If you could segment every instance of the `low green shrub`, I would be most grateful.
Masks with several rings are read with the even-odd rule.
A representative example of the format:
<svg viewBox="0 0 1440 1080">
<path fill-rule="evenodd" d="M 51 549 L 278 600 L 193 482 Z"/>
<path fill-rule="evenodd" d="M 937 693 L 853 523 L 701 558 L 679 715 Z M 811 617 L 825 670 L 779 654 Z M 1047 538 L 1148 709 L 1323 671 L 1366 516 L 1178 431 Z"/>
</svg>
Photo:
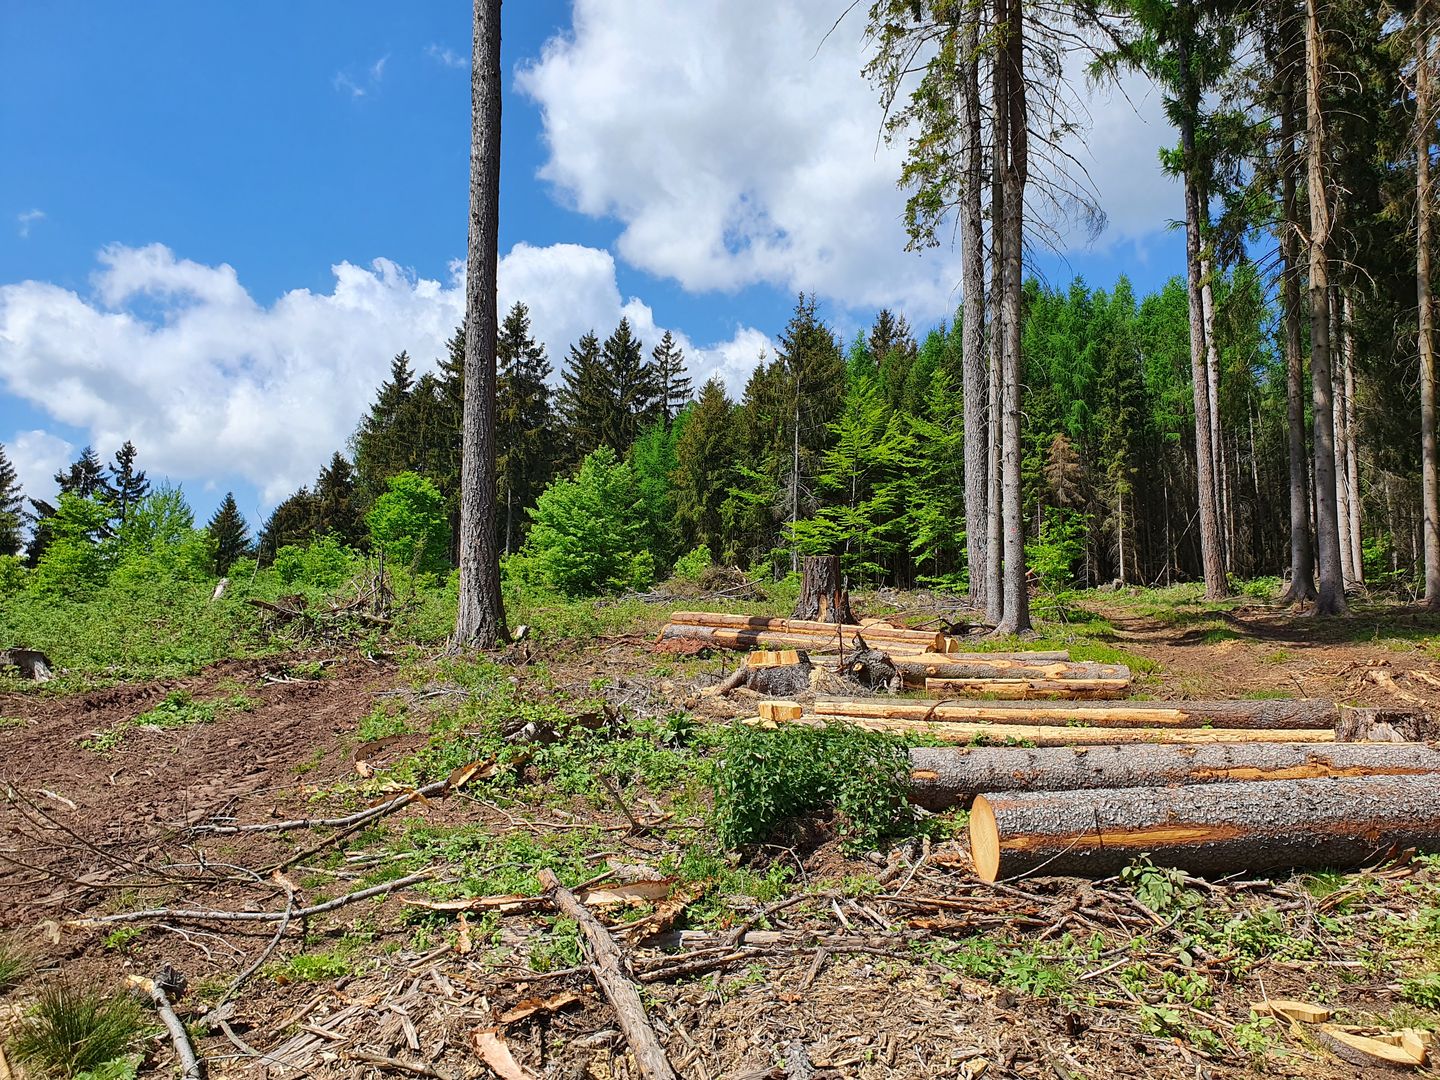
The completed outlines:
<svg viewBox="0 0 1440 1080">
<path fill-rule="evenodd" d="M 58 980 L 43 989 L 30 1013 L 20 1023 L 11 1043 L 16 1058 L 36 1076 L 75 1079 L 87 1076 L 114 1078 L 135 1075 L 135 1063 L 126 1060 L 149 1025 L 138 999 L 125 991 L 108 991 Z"/>
</svg>

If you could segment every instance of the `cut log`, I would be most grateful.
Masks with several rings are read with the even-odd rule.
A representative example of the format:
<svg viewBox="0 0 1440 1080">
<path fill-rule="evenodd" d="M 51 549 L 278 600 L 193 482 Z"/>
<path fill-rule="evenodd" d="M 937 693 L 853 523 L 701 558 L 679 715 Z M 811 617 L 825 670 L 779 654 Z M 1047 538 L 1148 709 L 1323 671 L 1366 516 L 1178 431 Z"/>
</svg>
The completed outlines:
<svg viewBox="0 0 1440 1080">
<path fill-rule="evenodd" d="M 763 700 L 758 703 L 758 714 L 762 720 L 781 721 L 789 721 L 799 719 L 803 714 L 803 706 L 796 702 L 781 700 Z"/>
<path fill-rule="evenodd" d="M 1019 679 L 1129 679 L 1132 673 L 1126 665 L 1066 661 L 1038 662 L 1008 659 L 957 659 L 943 665 L 945 669 L 942 675 L 928 678 L 926 684 L 943 684 L 936 688 L 943 690 L 945 682 L 961 680 L 1014 678 Z"/>
<path fill-rule="evenodd" d="M 959 722 L 817 714 L 798 721 L 822 727 L 829 723 L 844 723 L 861 729 L 897 735 L 923 734 L 946 742 L 979 744 L 986 739 L 1002 745 L 1007 741 L 1029 743 L 1035 746 L 1092 746 L 1135 743 L 1188 744 L 1271 742 L 1333 744 L 1333 732 L 1310 729 L 1271 729 L 1256 731 L 1247 729 L 1107 728 L 1077 726 L 1000 724 L 981 722 Z"/>
<path fill-rule="evenodd" d="M 933 719 L 966 722 L 990 722 L 998 724 L 1046 725 L 1080 724 L 1102 727 L 1242 728 L 1260 730 L 1291 729 L 1332 729 L 1339 714 L 1332 702 L 1317 700 L 1204 701 L 1154 702 L 1147 701 L 1038 703 L 1010 701 L 940 702 L 820 698 L 815 705 L 816 715 L 897 719 Z"/>
<path fill-rule="evenodd" d="M 1423 710 L 1402 709 L 1343 708 L 1335 727 L 1337 740 L 1344 742 L 1428 742 L 1440 740 L 1440 724 L 1434 714 Z"/>
<path fill-rule="evenodd" d="M 1005 791 L 1063 791 L 1363 776 L 1440 774 L 1440 750 L 1420 745 L 1344 744 L 1251 743 L 1175 745 L 1139 744 L 1041 748 L 1005 747 L 932 747 L 910 749 L 910 801 L 936 811 L 968 806 L 977 795 Z"/>
<path fill-rule="evenodd" d="M 1306 867 L 1359 867 L 1405 848 L 1440 850 L 1440 775 L 1241 782 L 1185 787 L 1162 787 L 979 795 L 972 805 L 969 828 L 972 857 L 977 875 L 987 883 L 1031 873 L 1105 877 L 1145 854 L 1158 865 L 1175 867 L 1204 876 Z"/>
<path fill-rule="evenodd" d="M 1305 1002 L 1285 999 L 1268 999 L 1251 1005 L 1251 1011 L 1258 1016 L 1270 1016 L 1305 1023 L 1320 1023 L 1330 1020 L 1332 1010 Z"/>
<path fill-rule="evenodd" d="M 1105 700 L 1123 698 L 1129 693 L 1132 683 L 1130 678 L 1011 678 L 990 678 L 927 680 L 927 691 L 931 696 L 954 697 L 973 695 L 1012 700 L 1053 700 L 1072 699 Z"/>
<path fill-rule="evenodd" d="M 1064 651 L 1050 652 L 986 653 L 929 653 L 913 654 L 901 652 L 898 656 L 888 645 L 884 646 L 890 653 L 908 686 L 923 687 L 927 678 L 946 678 L 970 663 L 993 663 L 1000 660 L 1013 660 L 1025 666 L 1069 661 L 1069 653 Z"/>
<path fill-rule="evenodd" d="M 794 665 L 800 663 L 798 650 L 792 649 L 773 651 L 762 650 L 750 653 L 746 661 L 748 667 L 753 668 L 773 667 Z"/>
<path fill-rule="evenodd" d="M 859 627 L 836 627 L 827 635 L 799 632 L 702 626 L 671 622 L 661 629 L 658 641 L 677 640 L 693 640 L 718 648 L 747 652 L 757 649 L 775 649 L 801 648 L 817 653 L 837 653 L 854 648 Z M 890 654 L 917 657 L 924 655 L 939 655 L 927 651 L 935 648 L 934 642 L 902 641 L 887 641 L 871 643 Z"/>
<path fill-rule="evenodd" d="M 670 623 L 677 625 L 704 626 L 720 629 L 757 631 L 768 633 L 801 635 L 806 637 L 831 638 L 843 631 L 847 637 L 861 632 L 871 640 L 904 641 L 938 649 L 944 645 L 945 636 L 937 631 L 910 630 L 886 626 L 843 625 L 810 620 L 776 619 L 719 613 L 678 611 L 670 617 Z"/>
<path fill-rule="evenodd" d="M 796 618 L 827 622 L 852 624 L 858 621 L 851 610 L 848 594 L 844 587 L 839 556 L 808 556 L 803 559 L 801 588 L 794 612 Z"/>
<path fill-rule="evenodd" d="M 1412 1041 L 1409 1046 L 1398 1045 L 1355 1033 L 1333 1024 L 1322 1024 L 1314 1030 L 1317 1040 L 1337 1056 L 1351 1064 L 1365 1068 L 1413 1069 L 1422 1067 L 1426 1061 L 1426 1048 Z"/>
</svg>

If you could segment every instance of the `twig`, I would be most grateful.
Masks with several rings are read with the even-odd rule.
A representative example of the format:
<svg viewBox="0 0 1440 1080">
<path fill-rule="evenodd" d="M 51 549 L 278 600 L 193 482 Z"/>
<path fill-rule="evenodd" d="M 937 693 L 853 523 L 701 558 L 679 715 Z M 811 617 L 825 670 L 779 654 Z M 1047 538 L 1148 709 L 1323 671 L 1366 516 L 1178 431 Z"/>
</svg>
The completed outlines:
<svg viewBox="0 0 1440 1080">
<path fill-rule="evenodd" d="M 274 878 L 286 891 L 287 901 L 286 908 L 276 932 L 269 943 L 256 960 L 238 975 L 225 990 L 212 1008 L 212 1012 L 216 1011 L 237 992 L 241 985 L 261 967 L 273 952 L 285 934 L 294 911 L 295 887 L 283 874 L 275 873 Z"/>
<path fill-rule="evenodd" d="M 201 1062 L 197 1057 L 184 1026 L 174 1011 L 164 988 L 159 980 L 131 975 L 128 980 L 134 985 L 146 991 L 155 1003 L 158 1014 L 169 1034 L 179 1060 L 183 1080 L 201 1080 L 203 1073 Z"/>
<path fill-rule="evenodd" d="M 579 924 L 589 946 L 592 975 L 615 1010 L 620 1027 L 635 1058 L 641 1074 L 649 1080 L 679 1080 L 647 1016 L 637 988 L 626 973 L 623 955 L 607 930 L 574 894 L 562 886 L 552 871 L 541 868 L 538 876 L 542 887 L 556 907 Z"/>
<path fill-rule="evenodd" d="M 161 908 L 113 914 L 71 921 L 72 926 L 95 926 L 110 923 L 162 918 L 226 922 L 258 922 L 285 921 L 293 917 L 305 918 L 326 912 L 356 901 L 384 894 L 431 877 L 434 870 L 428 869 L 417 873 L 376 886 L 350 893 L 319 904 L 297 910 L 287 907 L 283 912 L 249 911 L 225 911 L 198 909 L 179 909 Z"/>
<path fill-rule="evenodd" d="M 440 1080 L 451 1080 L 451 1074 L 423 1062 L 404 1060 L 365 1050 L 351 1048 L 344 1051 L 345 1056 L 377 1066 L 421 1076 L 436 1078 Z"/>
</svg>

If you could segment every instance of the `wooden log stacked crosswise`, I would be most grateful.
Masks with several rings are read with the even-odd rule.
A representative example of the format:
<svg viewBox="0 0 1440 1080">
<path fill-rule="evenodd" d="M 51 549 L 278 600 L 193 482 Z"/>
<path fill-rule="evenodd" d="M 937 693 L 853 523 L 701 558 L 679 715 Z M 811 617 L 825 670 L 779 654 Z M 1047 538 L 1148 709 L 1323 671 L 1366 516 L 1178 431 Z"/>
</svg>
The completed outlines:
<svg viewBox="0 0 1440 1080">
<path fill-rule="evenodd" d="M 1122 701 L 1026 702 L 1018 701 L 932 702 L 878 698 L 821 698 L 814 705 L 818 717 L 867 718 L 919 721 L 948 721 L 1002 725 L 1053 726 L 1073 725 L 1100 728 L 1185 728 L 1250 729 L 1258 731 L 1311 729 L 1330 732 L 1340 719 L 1340 710 L 1331 701 L 1318 699 L 1234 701 Z"/>
</svg>

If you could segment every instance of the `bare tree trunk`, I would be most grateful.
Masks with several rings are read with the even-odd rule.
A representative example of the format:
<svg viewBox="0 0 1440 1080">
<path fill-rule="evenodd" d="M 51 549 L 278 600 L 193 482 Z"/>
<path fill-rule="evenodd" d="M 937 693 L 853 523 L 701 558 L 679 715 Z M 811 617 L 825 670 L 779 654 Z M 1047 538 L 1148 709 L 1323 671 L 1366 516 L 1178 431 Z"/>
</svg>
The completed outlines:
<svg viewBox="0 0 1440 1080">
<path fill-rule="evenodd" d="M 1217 510 L 1221 525 L 1220 534 L 1222 563 L 1227 572 L 1233 570 L 1233 524 L 1230 509 L 1223 440 L 1220 422 L 1219 396 L 1219 377 L 1220 361 L 1215 336 L 1215 306 L 1212 281 L 1213 264 L 1205 248 L 1205 235 L 1210 225 L 1207 192 L 1202 188 L 1197 199 L 1200 241 L 1200 286 L 1206 381 L 1212 462 L 1212 474 L 1216 488 Z"/>
<path fill-rule="evenodd" d="M 1299 213 L 1295 176 L 1294 87 L 1292 74 L 1284 92 L 1280 118 L 1283 162 L 1281 171 L 1283 220 L 1280 231 L 1280 250 L 1283 264 L 1281 298 L 1286 364 L 1286 385 L 1289 473 L 1291 582 L 1283 600 L 1295 604 L 1316 600 L 1313 549 L 1311 543 L 1304 396 L 1304 360 L 1301 333 L 1301 299 L 1298 243 Z"/>
<path fill-rule="evenodd" d="M 1323 47 L 1317 11 L 1318 0 L 1306 0 L 1306 53 L 1307 181 L 1310 208 L 1309 261 L 1312 398 L 1314 438 L 1316 521 L 1319 581 L 1318 614 L 1340 614 L 1346 607 L 1339 540 L 1334 418 L 1331 388 L 1331 349 L 1328 312 L 1329 270 L 1327 249 L 1331 230 L 1330 194 L 1324 167 L 1325 135 L 1320 89 L 1323 69 Z"/>
<path fill-rule="evenodd" d="M 1220 599 L 1228 593 L 1221 543 L 1217 503 L 1212 430 L 1201 283 L 1200 195 L 1195 155 L 1193 118 L 1185 114 L 1180 125 L 1185 167 L 1184 187 L 1187 254 L 1187 288 L 1189 304 L 1192 387 L 1196 418 L 1196 468 L 1202 563 L 1206 599 Z M 1188 84 L 1193 78 L 1182 33 L 1179 50 L 1183 78 Z M 1191 6 L 1189 0 L 1183 0 L 1187 9 Z"/>
<path fill-rule="evenodd" d="M 1347 590 L 1354 584 L 1355 578 L 1351 544 L 1348 477 L 1348 430 L 1346 424 L 1347 411 L 1344 393 L 1343 368 L 1344 360 L 1340 286 L 1332 283 L 1330 290 L 1330 302 L 1332 357 L 1331 387 L 1336 433 L 1336 470 L 1337 524 L 1340 547 L 1342 578 Z"/>
<path fill-rule="evenodd" d="M 960 232 L 963 283 L 962 312 L 962 387 L 964 416 L 963 447 L 965 477 L 966 541 L 971 602 L 977 607 L 986 607 L 990 551 L 988 547 L 988 426 L 986 422 L 985 289 L 984 228 L 981 191 L 984 163 L 979 83 L 978 31 L 980 14 L 977 6 L 965 5 L 960 26 L 960 50 L 963 61 L 959 122 L 965 142 L 964 163 L 965 178 L 961 198 Z"/>
<path fill-rule="evenodd" d="M 997 24 L 1004 34 L 1003 47 L 1006 67 L 1007 159 L 1004 164 L 1004 293 L 1001 306 L 1004 313 L 1004 367 L 1002 373 L 1002 510 L 1004 534 L 1004 611 L 996 632 L 1014 634 L 1030 631 L 1021 482 L 1020 412 L 1021 408 L 1021 302 L 1023 263 L 1024 188 L 1028 177 L 1028 122 L 1024 68 L 1023 15 L 1020 0 L 1004 0 L 1006 20 Z"/>
<path fill-rule="evenodd" d="M 501 143 L 500 0 L 475 0 L 473 12 L 472 130 L 470 165 L 470 210 L 466 289 L 467 293 L 459 547 L 460 578 L 454 646 L 490 648 L 508 638 L 500 588 L 496 528 L 496 458 L 495 449 L 498 221 Z"/>
<path fill-rule="evenodd" d="M 1005 365 L 1005 312 L 1003 304 L 1005 289 L 1005 187 L 1003 181 L 1003 165 L 1008 137 L 1006 70 L 1000 45 L 992 43 L 992 107 L 990 352 L 988 411 L 989 456 L 987 475 L 987 524 L 986 619 L 993 627 L 1001 624 L 1004 614 L 1001 483 L 1002 375 Z M 1006 0 L 993 0 L 992 35 L 999 33 L 1004 20 Z"/>
<path fill-rule="evenodd" d="M 1362 517 L 1363 510 L 1359 482 L 1359 455 L 1355 368 L 1355 344 L 1353 328 L 1353 303 L 1348 293 L 1342 294 L 1342 316 L 1343 336 L 1342 359 L 1344 367 L 1343 383 L 1345 396 L 1347 485 L 1350 526 L 1351 555 L 1355 584 L 1364 585 Z"/>
<path fill-rule="evenodd" d="M 1434 341 L 1434 305 L 1431 285 L 1432 229 L 1429 155 L 1432 142 L 1433 116 L 1432 64 L 1428 0 L 1422 0 L 1417 6 L 1417 71 L 1416 84 L 1417 136 L 1416 140 L 1417 186 L 1416 190 L 1418 331 L 1421 407 L 1422 495 L 1425 602 L 1430 607 L 1440 606 L 1440 467 L 1440 451 L 1437 447 L 1436 402 L 1436 363 Z"/>
</svg>

